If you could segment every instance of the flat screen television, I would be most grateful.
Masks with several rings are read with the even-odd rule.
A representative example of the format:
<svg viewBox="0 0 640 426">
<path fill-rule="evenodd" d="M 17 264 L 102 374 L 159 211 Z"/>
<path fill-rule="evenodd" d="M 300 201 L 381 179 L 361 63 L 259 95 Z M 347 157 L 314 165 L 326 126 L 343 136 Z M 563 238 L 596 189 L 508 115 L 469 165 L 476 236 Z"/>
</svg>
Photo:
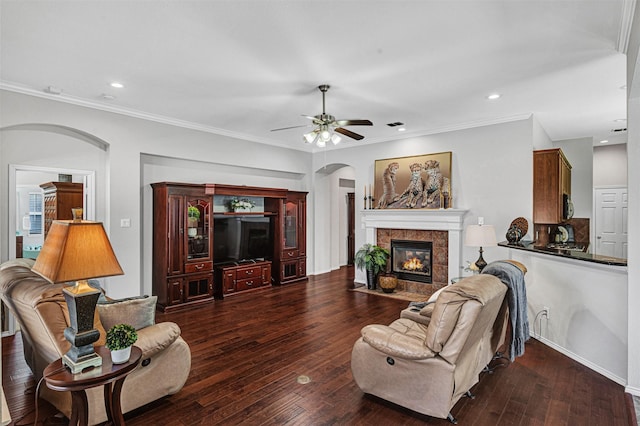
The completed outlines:
<svg viewBox="0 0 640 426">
<path fill-rule="evenodd" d="M 216 265 L 221 264 L 257 260 L 273 260 L 273 218 L 268 216 L 233 216 L 215 215 L 213 235 L 214 243 L 214 261 Z"/>
</svg>

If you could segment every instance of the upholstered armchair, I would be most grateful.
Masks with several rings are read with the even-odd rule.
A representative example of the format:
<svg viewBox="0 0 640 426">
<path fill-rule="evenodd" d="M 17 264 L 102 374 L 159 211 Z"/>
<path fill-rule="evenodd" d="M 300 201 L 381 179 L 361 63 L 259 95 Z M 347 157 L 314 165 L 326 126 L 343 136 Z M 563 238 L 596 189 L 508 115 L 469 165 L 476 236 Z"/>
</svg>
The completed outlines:
<svg viewBox="0 0 640 426">
<path fill-rule="evenodd" d="M 188 344 L 180 337 L 181 331 L 177 324 L 170 322 L 155 323 L 155 296 L 118 301 L 107 301 L 98 305 L 93 326 L 100 331 L 100 339 L 96 344 L 103 345 L 105 341 L 105 330 L 117 323 L 129 323 L 137 329 L 138 339 L 135 345 L 142 350 L 141 364 L 125 380 L 121 395 L 122 411 L 125 413 L 163 397 L 174 394 L 184 386 L 189 374 L 191 363 L 191 354 Z M 66 353 L 70 345 L 63 335 L 65 328 L 69 326 L 68 311 L 61 290 L 64 285 L 53 285 L 32 271 L 33 261 L 29 259 L 17 259 L 0 264 L 0 296 L 17 319 L 23 339 L 25 358 L 37 381 L 41 379 L 45 367 Z M 98 424 L 107 420 L 104 403 L 103 389 L 99 387 L 87 390 L 89 410 L 89 424 Z M 43 385 L 40 390 L 40 396 L 48 401 L 67 417 L 71 416 L 71 396 L 69 392 L 56 392 Z"/>
<path fill-rule="evenodd" d="M 479 379 L 479 374 L 491 361 L 499 344 L 503 341 L 506 327 L 505 317 L 507 313 L 505 297 L 508 288 L 494 275 L 475 275 L 444 288 L 434 302 L 422 308 L 415 319 L 401 318 L 388 325 L 373 324 L 363 328 L 360 337 L 353 347 L 351 367 L 354 379 L 363 392 L 373 395 L 420 413 L 439 418 L 448 418 L 455 423 L 450 411 L 455 404 Z"/>
</svg>

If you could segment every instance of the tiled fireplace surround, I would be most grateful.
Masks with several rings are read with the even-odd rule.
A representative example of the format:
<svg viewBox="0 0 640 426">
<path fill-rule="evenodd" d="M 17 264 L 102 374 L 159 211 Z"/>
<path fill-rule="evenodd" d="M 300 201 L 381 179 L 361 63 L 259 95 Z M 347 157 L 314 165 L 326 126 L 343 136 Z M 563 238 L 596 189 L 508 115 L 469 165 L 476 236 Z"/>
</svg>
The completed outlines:
<svg viewBox="0 0 640 426">
<path fill-rule="evenodd" d="M 362 210 L 362 219 L 366 232 L 366 242 L 390 249 L 391 240 L 402 240 L 431 241 L 433 245 L 432 284 L 403 280 L 398 280 L 398 286 L 397 290 L 429 295 L 438 289 L 448 284 L 449 280 L 460 275 L 463 218 L 467 211 L 458 209 L 434 210 L 403 210 L 388 209 L 384 210 Z"/>
</svg>

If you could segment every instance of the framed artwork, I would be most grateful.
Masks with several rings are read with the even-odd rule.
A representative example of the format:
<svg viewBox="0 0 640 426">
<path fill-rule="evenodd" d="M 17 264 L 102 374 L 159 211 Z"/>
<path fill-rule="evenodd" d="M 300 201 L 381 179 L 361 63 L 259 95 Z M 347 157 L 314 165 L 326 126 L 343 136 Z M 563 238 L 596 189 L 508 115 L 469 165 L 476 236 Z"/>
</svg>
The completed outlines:
<svg viewBox="0 0 640 426">
<path fill-rule="evenodd" d="M 373 208 L 389 208 L 398 209 L 411 208 L 425 208 L 430 209 L 451 208 L 451 177 L 452 155 L 450 151 L 440 153 L 376 160 L 374 172 L 374 199 Z"/>
</svg>

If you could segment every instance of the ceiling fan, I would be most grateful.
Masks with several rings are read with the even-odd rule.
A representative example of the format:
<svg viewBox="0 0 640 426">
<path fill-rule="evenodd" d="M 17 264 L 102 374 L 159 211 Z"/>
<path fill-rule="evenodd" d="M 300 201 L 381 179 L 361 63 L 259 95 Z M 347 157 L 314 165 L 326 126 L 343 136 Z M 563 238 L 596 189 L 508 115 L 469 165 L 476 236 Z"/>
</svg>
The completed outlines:
<svg viewBox="0 0 640 426">
<path fill-rule="evenodd" d="M 324 147 L 330 140 L 334 145 L 339 143 L 341 139 L 336 133 L 338 133 L 356 140 L 360 140 L 365 137 L 342 127 L 345 126 L 361 125 L 372 126 L 373 124 L 370 120 L 360 119 L 354 119 L 346 120 L 344 119 L 336 120 L 334 116 L 327 114 L 325 110 L 325 94 L 331 86 L 324 84 L 317 87 L 322 93 L 322 113 L 315 116 L 302 115 L 304 117 L 310 119 L 316 127 L 312 132 L 305 133 L 303 138 L 304 142 L 311 144 L 315 143 L 320 147 Z M 274 129 L 271 131 L 277 131 L 303 127 L 307 127 L 310 125 L 300 125 Z"/>
</svg>

